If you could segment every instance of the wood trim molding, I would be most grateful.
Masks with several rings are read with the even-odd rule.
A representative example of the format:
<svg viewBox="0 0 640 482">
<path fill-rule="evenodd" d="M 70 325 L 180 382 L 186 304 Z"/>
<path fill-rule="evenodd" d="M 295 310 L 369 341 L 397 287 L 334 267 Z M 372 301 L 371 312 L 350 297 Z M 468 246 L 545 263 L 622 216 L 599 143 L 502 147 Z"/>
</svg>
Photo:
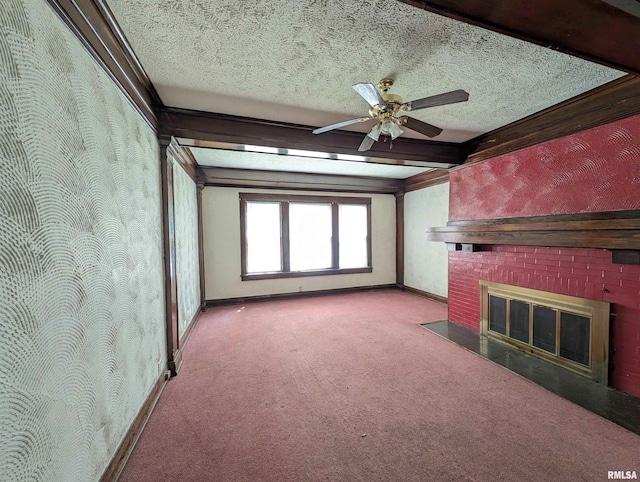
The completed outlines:
<svg viewBox="0 0 640 482">
<path fill-rule="evenodd" d="M 197 205 L 198 227 L 198 244 L 199 264 L 200 298 L 200 309 L 204 310 L 206 306 L 205 301 L 205 279 L 204 244 L 203 221 L 203 208 L 202 195 L 204 187 L 204 184 L 199 177 L 196 183 L 197 193 Z"/>
<path fill-rule="evenodd" d="M 309 277 L 356 274 L 369 273 L 373 272 L 372 267 L 365 267 L 361 268 L 352 268 L 336 269 L 332 268 L 320 270 L 306 271 L 273 272 L 253 274 L 245 274 L 241 275 L 242 281 L 278 279 L 290 278 Z"/>
<path fill-rule="evenodd" d="M 566 215 L 544 216 L 450 223 L 445 227 L 435 227 L 426 229 L 427 240 L 458 244 L 500 244 L 530 246 L 571 247 L 632 250 L 640 246 L 640 210 Z"/>
<path fill-rule="evenodd" d="M 468 155 L 465 164 L 480 161 L 562 137 L 632 116 L 640 113 L 640 77 L 628 75 L 620 78 L 503 127 L 477 137 L 464 143 L 464 148 Z"/>
<path fill-rule="evenodd" d="M 409 192 L 425 188 L 444 183 L 449 182 L 449 171 L 444 169 L 436 169 L 409 177 L 404 180 L 404 192 Z"/>
<path fill-rule="evenodd" d="M 362 134 L 339 130 L 328 132 L 319 137 L 311 133 L 314 127 L 273 121 L 175 108 L 164 107 L 159 114 L 161 132 L 165 135 L 198 141 L 211 141 L 235 144 L 246 144 L 287 149 L 297 149 L 339 154 L 362 155 L 357 150 L 362 140 Z M 383 143 L 376 144 L 367 154 L 375 163 L 375 158 L 392 159 L 403 161 L 415 161 L 411 165 L 423 163 L 426 167 L 433 167 L 434 163 L 448 166 L 461 164 L 465 158 L 460 144 L 422 140 L 402 137 L 395 140 L 391 150 Z"/>
<path fill-rule="evenodd" d="M 478 26 L 516 38 L 620 70 L 640 75 L 640 58 L 637 54 L 636 44 L 629 39 L 637 39 L 637 33 L 640 29 L 640 19 L 626 13 L 603 2 L 578 0 L 536 0 L 534 9 L 528 0 L 494 0 L 490 2 L 479 0 L 469 0 L 462 2 L 454 0 L 399 0 L 409 5 L 473 25 Z"/>
<path fill-rule="evenodd" d="M 155 131 L 158 127 L 157 111 L 162 103 L 155 89 L 118 24 L 112 12 L 104 0 L 48 0 L 48 2 L 61 19 L 84 45 L 97 62 L 120 89 L 134 107 Z"/>
<path fill-rule="evenodd" d="M 163 236 L 165 295 L 165 317 L 167 352 L 167 364 L 172 376 L 177 375 L 180 367 L 180 361 L 178 315 L 177 286 L 176 261 L 175 230 L 174 192 L 173 183 L 173 164 L 169 153 L 171 142 L 170 138 L 162 137 L 159 139 L 160 145 L 160 154 L 161 176 Z"/>
<path fill-rule="evenodd" d="M 240 204 L 241 268 L 241 281 L 274 279 L 367 273 L 373 272 L 372 266 L 371 241 L 372 236 L 371 225 L 371 198 L 315 195 L 294 195 L 239 192 Z M 289 206 L 291 202 L 298 203 L 310 203 L 321 204 L 329 207 L 331 212 L 331 228 L 332 232 L 331 241 L 331 267 L 324 269 L 320 269 L 301 271 L 291 271 L 290 260 L 289 219 Z M 280 270 L 276 271 L 260 273 L 247 273 L 247 252 L 248 248 L 246 232 L 247 202 L 266 202 L 279 204 L 280 214 L 280 237 L 281 263 Z M 355 268 L 339 268 L 339 206 L 344 204 L 361 205 L 366 206 L 367 226 L 367 266 Z"/>
<path fill-rule="evenodd" d="M 198 309 L 194 314 L 183 334 L 180 338 L 179 344 L 181 351 L 183 350 L 189 340 L 192 333 L 199 319 L 202 312 L 199 306 Z"/>
<path fill-rule="evenodd" d="M 100 478 L 100 482 L 108 482 L 117 481 L 127 462 L 139 438 L 157 403 L 168 380 L 166 372 L 160 374 L 149 395 L 131 424 L 120 445 Z"/>
<path fill-rule="evenodd" d="M 396 199 L 396 285 L 401 288 L 404 284 L 404 193 L 398 193 L 395 195 Z"/>
<path fill-rule="evenodd" d="M 232 298 L 209 300 L 206 301 L 207 307 L 214 307 L 241 304 L 255 302 L 259 302 L 279 300 L 324 296 L 347 294 L 361 292 L 383 290 L 393 290 L 397 289 L 396 284 L 386 284 L 382 285 L 377 285 L 354 287 L 332 289 L 308 291 L 283 293 Z"/>
<path fill-rule="evenodd" d="M 206 186 L 253 188 L 284 189 L 312 191 L 346 192 L 380 194 L 392 194 L 402 190 L 403 183 L 402 179 L 377 178 L 323 174 L 296 173 L 292 172 L 269 171 L 208 167 L 200 167 L 202 179 Z"/>
<path fill-rule="evenodd" d="M 173 137 L 168 147 L 168 153 L 174 161 L 176 161 L 196 184 L 198 181 L 198 165 L 193 155 L 189 149 L 181 146 Z"/>
<path fill-rule="evenodd" d="M 293 202 L 326 203 L 355 204 L 361 205 L 363 204 L 370 205 L 371 203 L 371 198 L 367 197 L 352 197 L 313 195 L 295 195 L 281 194 L 259 193 L 239 193 L 240 198 L 250 201 L 270 201 L 279 202 L 284 201 Z"/>
<path fill-rule="evenodd" d="M 433 301 L 445 304 L 448 304 L 448 298 L 435 294 L 411 287 L 405 285 L 402 288 L 402 290 L 415 295 L 432 300 Z"/>
</svg>

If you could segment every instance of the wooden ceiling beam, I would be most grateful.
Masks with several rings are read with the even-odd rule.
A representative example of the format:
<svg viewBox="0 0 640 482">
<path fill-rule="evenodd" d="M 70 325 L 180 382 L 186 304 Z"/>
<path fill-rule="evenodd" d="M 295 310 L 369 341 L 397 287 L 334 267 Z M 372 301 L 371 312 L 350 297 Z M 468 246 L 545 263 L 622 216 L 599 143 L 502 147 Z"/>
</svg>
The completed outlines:
<svg viewBox="0 0 640 482">
<path fill-rule="evenodd" d="M 569 135 L 635 115 L 640 114 L 640 77 L 627 75 L 611 82 L 503 127 L 479 136 L 464 143 L 464 147 L 467 153 L 466 163 L 484 160 L 544 142 Z"/>
<path fill-rule="evenodd" d="M 319 174 L 273 171 L 228 168 L 208 167 L 200 167 L 198 171 L 200 180 L 207 186 L 254 188 L 285 189 L 312 191 L 374 193 L 381 194 L 394 194 L 403 190 L 403 179 L 377 178 L 358 176 L 351 176 L 327 174 Z"/>
<path fill-rule="evenodd" d="M 640 75 L 640 58 L 637 47 L 640 28 L 640 18 L 599 0 L 467 0 L 463 1 L 453 0 L 398 0 L 405 3 L 434 13 L 500 33 L 633 74 Z"/>
<path fill-rule="evenodd" d="M 288 149 L 295 149 L 338 154 L 365 156 L 375 163 L 377 158 L 385 159 L 382 163 L 389 164 L 389 158 L 398 161 L 394 164 L 429 167 L 434 167 L 434 163 L 447 167 L 461 164 L 465 158 L 462 144 L 427 141 L 401 137 L 393 141 L 392 149 L 387 143 L 378 142 L 367 153 L 362 153 L 357 150 L 365 134 L 343 131 L 333 131 L 318 135 L 311 134 L 314 127 L 266 120 L 166 107 L 160 110 L 159 118 L 162 134 L 200 141 L 212 141 L 243 145 L 241 144 Z"/>
</svg>

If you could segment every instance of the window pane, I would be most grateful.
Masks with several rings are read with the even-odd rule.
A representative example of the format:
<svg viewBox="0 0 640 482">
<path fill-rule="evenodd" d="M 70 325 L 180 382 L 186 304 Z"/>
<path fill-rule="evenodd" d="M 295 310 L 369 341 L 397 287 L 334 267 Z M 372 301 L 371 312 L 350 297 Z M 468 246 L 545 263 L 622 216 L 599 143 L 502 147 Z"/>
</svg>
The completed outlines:
<svg viewBox="0 0 640 482">
<path fill-rule="evenodd" d="M 246 223 L 247 253 L 247 273 L 255 273 L 281 271 L 281 255 L 280 238 L 281 234 L 280 223 L 280 203 L 247 202 Z"/>
<path fill-rule="evenodd" d="M 341 269 L 348 268 L 368 267 L 367 238 L 368 231 L 367 226 L 367 205 L 359 205 L 343 204 L 339 206 L 339 266 Z"/>
<path fill-rule="evenodd" d="M 289 210 L 290 266 L 291 271 L 322 269 L 330 268 L 332 263 L 332 251 L 331 247 L 332 229 L 332 213 L 331 204 L 303 203 L 289 203 Z"/>
</svg>

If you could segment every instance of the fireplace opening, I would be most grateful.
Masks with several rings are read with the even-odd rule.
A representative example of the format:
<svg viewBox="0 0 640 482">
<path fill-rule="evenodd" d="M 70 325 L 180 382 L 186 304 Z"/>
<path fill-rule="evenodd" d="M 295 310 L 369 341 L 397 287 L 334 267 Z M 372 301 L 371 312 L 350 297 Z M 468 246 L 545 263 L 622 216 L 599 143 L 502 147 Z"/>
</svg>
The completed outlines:
<svg viewBox="0 0 640 482">
<path fill-rule="evenodd" d="M 494 338 L 569 369 L 606 385 L 608 381 L 609 325 L 609 303 L 480 280 L 481 290 L 482 311 L 481 330 L 482 334 Z"/>
</svg>

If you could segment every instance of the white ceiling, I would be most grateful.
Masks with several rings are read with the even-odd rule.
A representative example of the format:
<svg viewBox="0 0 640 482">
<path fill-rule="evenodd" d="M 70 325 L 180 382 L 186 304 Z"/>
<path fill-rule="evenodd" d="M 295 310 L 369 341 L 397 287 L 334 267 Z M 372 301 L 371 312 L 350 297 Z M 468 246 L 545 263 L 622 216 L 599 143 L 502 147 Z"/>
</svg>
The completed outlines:
<svg viewBox="0 0 640 482">
<path fill-rule="evenodd" d="M 408 114 L 445 130 L 435 141 L 462 142 L 518 120 L 624 75 L 620 72 L 551 50 L 415 8 L 395 0 L 256 0 L 248 3 L 234 0 L 106 0 L 165 105 L 175 107 L 294 123 L 319 127 L 366 115 L 369 106 L 350 86 L 361 81 L 375 83 L 385 76 L 396 79 L 392 91 L 406 101 L 462 88 L 471 94 L 468 102 L 421 110 Z M 198 163 L 205 166 L 398 178 L 402 179 L 429 169 L 340 160 L 321 160 L 306 157 L 191 148 Z M 370 123 L 352 125 L 345 129 L 364 132 L 372 127 Z M 405 128 L 404 137 L 426 138 Z"/>
<path fill-rule="evenodd" d="M 107 0 L 120 25 L 165 104 L 171 106 L 316 126 L 321 126 L 364 115 L 368 106 L 350 87 L 357 82 L 376 82 L 387 75 L 397 79 L 392 92 L 400 95 L 407 101 L 460 88 L 470 93 L 469 102 L 417 111 L 409 115 L 446 129 L 434 140 L 461 142 L 510 123 L 621 76 L 621 72 L 418 9 L 395 0 L 257 0 L 250 2 L 231 0 Z M 365 132 L 371 126 L 356 124 L 352 130 Z M 407 129 L 405 136 L 425 138 Z"/>
<path fill-rule="evenodd" d="M 310 173 L 363 176 L 402 179 L 431 170 L 430 168 L 370 163 L 361 161 L 332 160 L 298 156 L 273 154 L 204 148 L 198 147 L 189 147 L 199 166 L 228 168 Z"/>
</svg>

